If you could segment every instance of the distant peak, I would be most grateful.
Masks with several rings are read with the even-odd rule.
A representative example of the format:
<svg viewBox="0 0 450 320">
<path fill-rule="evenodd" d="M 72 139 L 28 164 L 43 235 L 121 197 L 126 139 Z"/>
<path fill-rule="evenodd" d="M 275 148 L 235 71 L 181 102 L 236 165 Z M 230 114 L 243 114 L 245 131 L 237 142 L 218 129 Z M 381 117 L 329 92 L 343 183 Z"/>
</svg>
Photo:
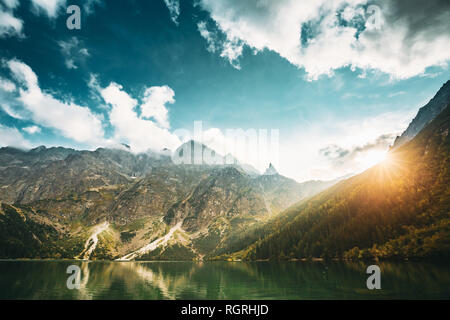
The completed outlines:
<svg viewBox="0 0 450 320">
<path fill-rule="evenodd" d="M 264 174 L 265 175 L 277 175 L 278 173 L 274 166 L 273 166 L 271 162 L 269 166 L 267 169 Z"/>
<path fill-rule="evenodd" d="M 46 146 L 42 145 L 40 146 L 30 150 L 30 152 L 39 152 L 43 151 L 47 149 Z"/>
</svg>

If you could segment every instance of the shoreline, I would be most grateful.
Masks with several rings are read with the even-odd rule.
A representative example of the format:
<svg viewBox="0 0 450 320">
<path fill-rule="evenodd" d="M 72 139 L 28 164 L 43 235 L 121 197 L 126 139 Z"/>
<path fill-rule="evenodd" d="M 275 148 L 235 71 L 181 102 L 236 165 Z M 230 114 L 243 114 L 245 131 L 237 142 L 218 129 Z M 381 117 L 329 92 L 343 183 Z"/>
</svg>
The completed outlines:
<svg viewBox="0 0 450 320">
<path fill-rule="evenodd" d="M 387 262 L 404 263 L 427 263 L 450 264 L 450 260 L 428 259 L 397 259 L 369 260 L 355 260 L 333 259 L 324 259 L 320 258 L 310 259 L 301 259 L 279 260 L 201 260 L 117 260 L 113 259 L 109 260 L 95 260 L 73 259 L 39 259 L 19 258 L 17 259 L 0 259 L 0 262 L 78 262 L 101 263 L 109 262 L 110 263 L 214 263 L 218 262 L 227 263 L 299 263 L 297 262 L 306 263 L 356 263 L 360 262 L 369 263 L 383 263 Z"/>
</svg>

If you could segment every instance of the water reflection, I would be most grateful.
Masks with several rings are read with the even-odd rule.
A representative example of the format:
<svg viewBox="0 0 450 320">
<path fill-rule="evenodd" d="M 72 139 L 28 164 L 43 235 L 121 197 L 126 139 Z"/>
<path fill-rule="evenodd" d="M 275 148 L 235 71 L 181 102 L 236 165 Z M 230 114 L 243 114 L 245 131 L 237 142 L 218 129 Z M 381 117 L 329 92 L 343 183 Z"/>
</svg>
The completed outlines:
<svg viewBox="0 0 450 320">
<path fill-rule="evenodd" d="M 366 288 L 366 280 L 368 276 L 365 272 L 367 265 L 362 263 L 317 263 L 295 262 L 207 262 L 203 263 L 185 262 L 92 262 L 70 261 L 0 261 L 0 299 L 185 299 L 366 299 L 377 298 L 388 299 L 392 298 L 403 299 L 450 299 L 450 272 L 448 266 L 423 263 L 381 263 L 382 279 L 382 290 L 371 291 Z M 66 286 L 67 277 L 66 270 L 71 263 L 81 267 L 80 290 L 69 290 Z"/>
</svg>

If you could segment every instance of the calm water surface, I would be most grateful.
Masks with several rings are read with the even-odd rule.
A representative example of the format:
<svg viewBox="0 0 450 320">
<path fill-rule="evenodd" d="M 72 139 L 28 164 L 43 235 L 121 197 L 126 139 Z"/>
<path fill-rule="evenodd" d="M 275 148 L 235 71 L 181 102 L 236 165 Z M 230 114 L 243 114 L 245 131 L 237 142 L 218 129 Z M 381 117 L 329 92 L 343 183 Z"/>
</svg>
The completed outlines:
<svg viewBox="0 0 450 320">
<path fill-rule="evenodd" d="M 380 263 L 381 271 L 381 290 L 367 290 L 366 281 L 368 276 L 365 272 L 367 265 L 362 263 L 282 262 L 128 262 L 37 261 L 0 261 L 0 299 L 392 299 L 450 299 L 450 269 L 448 265 L 409 262 L 399 263 Z M 65 284 L 69 275 L 66 272 L 68 266 L 74 264 L 81 267 L 81 290 L 69 290 Z"/>
</svg>

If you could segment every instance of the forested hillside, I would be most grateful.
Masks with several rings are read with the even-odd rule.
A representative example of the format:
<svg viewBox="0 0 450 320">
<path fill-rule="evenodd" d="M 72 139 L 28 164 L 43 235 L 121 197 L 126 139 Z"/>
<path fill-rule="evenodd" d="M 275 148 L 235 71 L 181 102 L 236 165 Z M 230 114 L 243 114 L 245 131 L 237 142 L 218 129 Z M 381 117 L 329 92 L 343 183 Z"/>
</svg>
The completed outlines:
<svg viewBox="0 0 450 320">
<path fill-rule="evenodd" d="M 448 107 L 412 140 L 404 145 L 391 151 L 387 159 L 363 173 L 340 183 L 307 201 L 287 209 L 284 215 L 290 217 L 288 222 L 276 223 L 267 230 L 277 230 L 264 236 L 245 250 L 239 252 L 237 256 L 247 259 L 281 259 L 318 257 L 355 259 L 359 258 L 450 258 L 450 211 L 449 162 L 450 146 L 449 142 L 450 108 Z"/>
</svg>

